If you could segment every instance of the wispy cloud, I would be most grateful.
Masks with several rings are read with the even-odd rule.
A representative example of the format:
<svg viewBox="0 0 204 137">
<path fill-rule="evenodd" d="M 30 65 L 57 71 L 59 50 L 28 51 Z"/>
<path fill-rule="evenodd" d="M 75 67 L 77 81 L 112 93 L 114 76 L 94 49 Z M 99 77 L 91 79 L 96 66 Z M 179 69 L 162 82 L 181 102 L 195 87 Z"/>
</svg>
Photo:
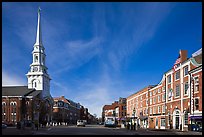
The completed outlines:
<svg viewBox="0 0 204 137">
<path fill-rule="evenodd" d="M 26 77 L 25 79 L 21 77 L 23 76 L 17 76 L 19 75 L 9 73 L 5 71 L 2 71 L 2 86 L 18 86 L 21 85 L 19 86 L 26 85 L 27 85 Z"/>
<path fill-rule="evenodd" d="M 59 67 L 54 73 L 54 74 L 58 74 L 64 71 L 78 67 L 82 65 L 92 59 L 92 58 L 100 53 L 100 48 L 99 44 L 101 41 L 101 39 L 97 37 L 94 38 L 88 41 L 84 41 L 80 40 L 72 41 L 65 42 L 64 46 L 57 50 L 59 50 L 59 51 L 54 53 L 58 58 L 53 59 L 52 61 L 55 62 L 57 62 L 60 58 L 61 62 L 58 62 L 60 66 L 60 70 Z"/>
<path fill-rule="evenodd" d="M 143 46 L 156 35 L 158 29 L 162 22 L 167 16 L 169 14 L 173 7 L 173 5 L 169 3 L 146 3 L 140 5 L 141 10 L 138 10 L 138 12 L 136 12 L 135 7 L 129 7 L 128 10 L 122 10 L 125 7 L 121 6 L 121 17 L 127 20 L 123 23 L 121 29 L 116 37 L 112 37 L 114 38 L 110 43 L 111 46 L 108 55 L 109 60 L 110 64 L 114 69 L 119 71 L 121 67 L 122 66 L 123 66 L 126 60 L 134 53 L 139 52 L 139 49 Z M 135 14 L 135 18 L 126 18 L 127 15 L 134 17 Z M 124 34 L 128 34 L 126 35 L 130 37 L 124 37 Z M 128 26 L 134 26 L 134 28 L 129 29 L 131 28 Z M 124 38 L 124 41 L 120 41 L 123 40 Z"/>
<path fill-rule="evenodd" d="M 105 75 L 99 75 L 102 76 L 97 79 L 99 80 L 88 80 L 88 79 L 84 81 L 84 80 L 78 83 L 82 83 L 79 86 L 78 91 L 79 89 L 78 93 L 75 94 L 74 100 L 79 101 L 83 106 L 87 107 L 92 114 L 95 113 L 98 115 L 96 116 L 101 116 L 102 108 L 104 104 L 108 104 L 112 102 L 113 98 L 113 96 L 111 96 L 111 92 L 110 88 L 111 84 L 110 85 L 110 80 L 109 76 L 104 74 Z"/>
</svg>

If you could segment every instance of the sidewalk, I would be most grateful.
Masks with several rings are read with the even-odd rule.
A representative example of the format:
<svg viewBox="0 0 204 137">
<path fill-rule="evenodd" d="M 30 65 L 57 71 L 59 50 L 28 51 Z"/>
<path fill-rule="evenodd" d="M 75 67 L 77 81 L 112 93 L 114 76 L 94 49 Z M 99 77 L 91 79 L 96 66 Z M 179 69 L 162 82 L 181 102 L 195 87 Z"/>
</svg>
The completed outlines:
<svg viewBox="0 0 204 137">
<path fill-rule="evenodd" d="M 145 129 L 141 128 L 137 130 L 130 130 L 137 133 L 135 134 L 144 135 L 202 135 L 202 132 L 188 131 L 184 131 L 173 129 Z"/>
</svg>

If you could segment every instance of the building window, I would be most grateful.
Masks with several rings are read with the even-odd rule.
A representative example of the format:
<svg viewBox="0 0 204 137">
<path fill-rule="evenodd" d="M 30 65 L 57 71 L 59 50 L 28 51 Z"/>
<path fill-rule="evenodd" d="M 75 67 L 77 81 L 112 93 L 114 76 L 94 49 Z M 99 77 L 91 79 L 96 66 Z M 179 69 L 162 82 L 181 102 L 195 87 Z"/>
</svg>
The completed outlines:
<svg viewBox="0 0 204 137">
<path fill-rule="evenodd" d="M 171 75 L 168 75 L 167 80 L 168 83 L 171 83 Z"/>
<path fill-rule="evenodd" d="M 199 85 L 195 85 L 195 92 L 198 92 L 199 90 Z"/>
<path fill-rule="evenodd" d="M 195 79 L 195 85 L 198 85 L 199 84 L 199 80 L 198 77 L 193 78 Z"/>
<path fill-rule="evenodd" d="M 150 114 L 152 114 L 152 108 L 150 108 Z"/>
<path fill-rule="evenodd" d="M 148 99 L 146 99 L 146 105 L 148 105 Z"/>
<path fill-rule="evenodd" d="M 180 86 L 178 85 L 176 85 L 176 96 L 175 94 L 176 97 L 180 96 Z"/>
<path fill-rule="evenodd" d="M 184 117 L 184 124 L 187 125 L 188 125 L 188 114 L 185 110 Z"/>
<path fill-rule="evenodd" d="M 6 106 L 6 102 L 2 102 L 2 106 Z"/>
<path fill-rule="evenodd" d="M 155 115 L 156 111 L 156 107 L 153 107 L 153 112 Z"/>
<path fill-rule="evenodd" d="M 180 77 L 180 70 L 176 72 L 175 76 L 175 80 L 178 80 Z"/>
<path fill-rule="evenodd" d="M 162 101 L 165 101 L 165 94 L 163 94 L 162 97 Z"/>
<path fill-rule="evenodd" d="M 162 112 L 160 110 L 160 108 L 162 107 L 158 106 L 158 113 Z"/>
<path fill-rule="evenodd" d="M 38 62 L 38 57 L 39 56 L 35 55 L 35 62 Z"/>
<path fill-rule="evenodd" d="M 126 110 L 126 106 L 124 106 L 123 105 L 122 110 Z"/>
<path fill-rule="evenodd" d="M 169 88 L 168 91 L 168 100 L 171 100 L 172 95 L 173 97 L 173 92 L 171 88 Z"/>
<path fill-rule="evenodd" d="M 184 94 L 187 95 L 188 93 L 188 89 L 189 87 L 188 82 L 185 82 L 184 89 Z"/>
<path fill-rule="evenodd" d="M 162 108 L 162 113 L 165 113 L 165 105 L 163 105 Z"/>
<path fill-rule="evenodd" d="M 199 99 L 197 98 L 195 98 L 195 110 L 198 110 L 199 108 Z"/>
<path fill-rule="evenodd" d="M 162 89 L 162 91 L 165 91 L 165 86 L 163 86 Z"/>
<path fill-rule="evenodd" d="M 156 102 L 156 97 L 154 97 L 154 105 Z"/>
<path fill-rule="evenodd" d="M 152 98 L 150 98 L 150 106 L 152 103 Z"/>
<path fill-rule="evenodd" d="M 161 89 L 159 87 L 158 92 L 159 93 L 160 93 Z"/>
<path fill-rule="evenodd" d="M 152 92 L 150 90 L 150 98 L 152 96 Z"/>
<path fill-rule="evenodd" d="M 187 65 L 184 69 L 184 76 L 187 76 L 188 74 L 188 67 Z"/>
<path fill-rule="evenodd" d="M 160 95 L 158 95 L 158 102 L 160 102 Z"/>
<path fill-rule="evenodd" d="M 161 118 L 161 126 L 165 126 L 165 118 Z"/>
<path fill-rule="evenodd" d="M 156 90 L 154 90 L 153 95 L 157 94 L 156 93 Z"/>
</svg>

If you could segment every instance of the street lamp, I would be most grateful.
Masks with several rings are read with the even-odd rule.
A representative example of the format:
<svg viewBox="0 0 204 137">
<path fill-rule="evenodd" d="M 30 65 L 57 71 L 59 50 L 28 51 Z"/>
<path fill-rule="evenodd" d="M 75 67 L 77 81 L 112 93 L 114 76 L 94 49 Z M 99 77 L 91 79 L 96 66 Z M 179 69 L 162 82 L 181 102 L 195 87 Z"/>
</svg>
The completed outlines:
<svg viewBox="0 0 204 137">
<path fill-rule="evenodd" d="M 136 111 L 134 107 L 133 112 L 133 116 L 134 114 L 133 119 L 134 123 L 133 124 L 135 130 L 135 111 Z"/>
</svg>

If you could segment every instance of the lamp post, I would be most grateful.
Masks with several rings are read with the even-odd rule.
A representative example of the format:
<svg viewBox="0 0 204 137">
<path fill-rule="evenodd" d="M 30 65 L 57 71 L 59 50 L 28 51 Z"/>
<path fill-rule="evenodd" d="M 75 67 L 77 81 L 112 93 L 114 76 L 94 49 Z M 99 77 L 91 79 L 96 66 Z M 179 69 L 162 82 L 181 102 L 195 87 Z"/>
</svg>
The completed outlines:
<svg viewBox="0 0 204 137">
<path fill-rule="evenodd" d="M 133 113 L 134 117 L 133 115 L 133 122 L 134 120 L 133 125 L 135 130 L 135 108 L 133 109 Z"/>
</svg>

